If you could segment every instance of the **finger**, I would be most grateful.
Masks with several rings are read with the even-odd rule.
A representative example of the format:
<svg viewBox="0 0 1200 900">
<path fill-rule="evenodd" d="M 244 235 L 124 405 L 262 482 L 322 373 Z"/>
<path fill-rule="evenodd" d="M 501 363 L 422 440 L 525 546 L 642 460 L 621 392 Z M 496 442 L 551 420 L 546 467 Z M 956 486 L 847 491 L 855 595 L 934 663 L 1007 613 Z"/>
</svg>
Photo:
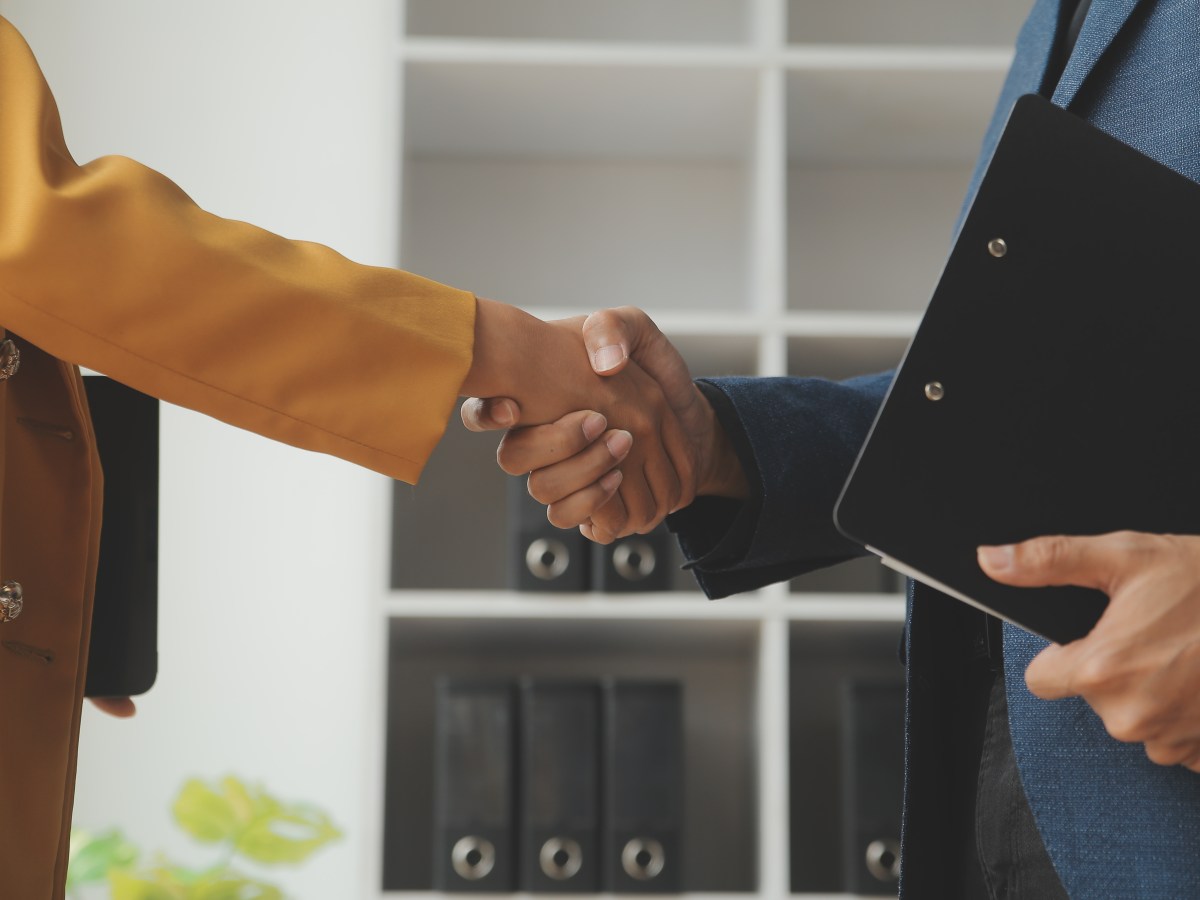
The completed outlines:
<svg viewBox="0 0 1200 900">
<path fill-rule="evenodd" d="M 516 401 L 508 398 L 467 398 L 460 408 L 461 419 L 465 427 L 472 431 L 479 432 L 512 428 L 519 423 L 520 409 Z"/>
<path fill-rule="evenodd" d="M 1079 648 L 1086 642 L 1079 641 L 1066 645 L 1052 644 L 1040 652 L 1031 662 L 1025 671 L 1025 682 L 1031 693 L 1044 700 L 1054 700 L 1077 695 L 1079 691 L 1075 686 L 1075 676 L 1081 654 Z"/>
<path fill-rule="evenodd" d="M 1091 537 L 1055 536 L 1037 538 L 1013 545 L 980 547 L 977 552 L 980 566 L 988 576 L 1002 583 L 1019 586 L 1075 585 L 1099 589 L 1111 595 L 1123 578 L 1135 568 L 1138 558 L 1153 546 L 1152 536 L 1127 533 L 1118 533 Z"/>
<path fill-rule="evenodd" d="M 608 473 L 628 455 L 633 443 L 632 436 L 627 431 L 611 430 L 600 440 L 558 463 L 533 470 L 529 478 L 528 490 L 531 496 L 540 503 L 547 505 L 557 503 L 588 488 Z M 603 503 L 597 503 L 573 521 L 566 524 L 555 523 L 559 528 L 572 527 L 589 518 L 593 509 L 598 509 Z M 611 492 L 605 492 L 605 502 Z"/>
<path fill-rule="evenodd" d="M 590 521 L 589 516 L 609 501 L 622 483 L 622 471 L 614 468 L 596 482 L 549 505 L 547 512 L 548 519 L 556 528 L 567 528 L 581 526 Z"/>
<path fill-rule="evenodd" d="M 1145 745 L 1145 750 L 1149 759 L 1158 765 L 1166 766 L 1189 765 L 1195 761 L 1200 760 L 1200 748 L 1195 743 L 1189 741 L 1176 743 L 1148 741 Z"/>
<path fill-rule="evenodd" d="M 96 698 L 88 698 L 97 709 L 106 714 L 118 718 L 129 718 L 134 716 L 136 712 L 136 707 L 132 699 L 128 697 L 100 697 Z"/>
<path fill-rule="evenodd" d="M 1190 759 L 1186 762 L 1182 764 L 1185 768 L 1197 773 L 1200 774 L 1200 748 L 1195 748 L 1198 752 Z"/>
<path fill-rule="evenodd" d="M 607 422 L 604 416 L 595 412 L 586 410 L 570 413 L 552 423 L 509 431 L 502 440 L 497 450 L 497 462 L 504 471 L 513 475 L 523 474 L 562 462 L 574 456 L 594 442 L 606 430 Z"/>
<path fill-rule="evenodd" d="M 619 490 L 612 498 L 591 516 L 590 534 L 586 535 L 592 541 L 602 544 L 609 544 L 622 535 L 629 517 L 621 491 Z"/>
</svg>

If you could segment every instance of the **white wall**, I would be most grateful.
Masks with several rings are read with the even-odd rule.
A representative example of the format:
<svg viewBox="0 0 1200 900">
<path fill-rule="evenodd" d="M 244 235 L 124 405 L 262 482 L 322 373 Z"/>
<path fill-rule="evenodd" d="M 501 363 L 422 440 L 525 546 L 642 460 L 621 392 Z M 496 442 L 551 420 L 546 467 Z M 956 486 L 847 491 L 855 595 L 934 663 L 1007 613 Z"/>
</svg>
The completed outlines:
<svg viewBox="0 0 1200 900">
<path fill-rule="evenodd" d="M 371 611 L 386 578 L 383 480 L 341 462 L 277 445 L 181 409 L 165 408 L 162 435 L 160 679 L 133 722 L 112 722 L 89 709 L 84 715 L 76 809 L 77 825 L 120 825 L 142 845 L 209 863 L 170 823 L 168 804 L 185 776 L 233 773 L 262 782 L 283 797 L 311 801 L 330 811 L 348 838 L 280 881 L 296 898 L 362 897 L 372 890 L 363 824 L 371 821 L 376 731 L 372 725 L 380 691 L 369 665 L 377 638 Z M 68 140 L 78 160 L 113 152 L 129 155 L 170 175 L 205 208 L 292 236 L 326 242 L 355 259 L 386 265 L 394 256 L 392 145 L 391 14 L 382 0 L 102 0 L 0 0 L 0 11 L 25 32 L 60 102 Z"/>
</svg>

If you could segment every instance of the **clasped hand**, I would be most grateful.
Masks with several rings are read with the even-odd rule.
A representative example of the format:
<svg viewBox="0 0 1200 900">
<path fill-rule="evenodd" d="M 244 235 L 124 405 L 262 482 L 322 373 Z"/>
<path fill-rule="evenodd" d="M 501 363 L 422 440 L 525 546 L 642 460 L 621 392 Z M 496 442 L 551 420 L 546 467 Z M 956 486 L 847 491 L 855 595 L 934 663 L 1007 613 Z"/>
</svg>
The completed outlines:
<svg viewBox="0 0 1200 900">
<path fill-rule="evenodd" d="M 643 311 L 625 308 L 552 323 L 551 328 L 574 332 L 578 366 L 563 358 L 557 367 L 546 360 L 536 389 L 525 394 L 467 399 L 461 411 L 464 424 L 474 431 L 507 429 L 496 454 L 500 467 L 511 475 L 529 474 L 529 494 L 547 506 L 550 523 L 562 528 L 578 527 L 591 540 L 605 544 L 628 534 L 649 532 L 671 512 L 688 505 L 700 493 L 742 496 L 745 492 L 744 475 L 710 406 L 696 386 L 681 355 Z M 575 410 L 549 422 L 556 403 L 558 413 Z M 563 386 L 576 405 L 564 405 Z"/>
</svg>

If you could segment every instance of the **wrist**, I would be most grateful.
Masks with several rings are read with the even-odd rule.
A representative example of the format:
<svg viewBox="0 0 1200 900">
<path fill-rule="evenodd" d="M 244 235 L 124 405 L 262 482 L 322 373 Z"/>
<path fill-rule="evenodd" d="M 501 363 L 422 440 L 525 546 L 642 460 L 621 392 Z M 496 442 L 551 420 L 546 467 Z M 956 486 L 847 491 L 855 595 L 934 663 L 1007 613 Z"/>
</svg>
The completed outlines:
<svg viewBox="0 0 1200 900">
<path fill-rule="evenodd" d="M 514 307 L 484 298 L 477 298 L 472 362 L 460 390 L 461 395 L 480 397 L 515 397 L 522 382 L 520 367 L 527 356 L 525 344 L 531 331 L 531 326 L 540 321 Z"/>
<path fill-rule="evenodd" d="M 701 394 L 705 420 L 705 428 L 700 468 L 701 476 L 698 482 L 697 495 L 719 496 L 741 499 L 749 497 L 749 485 L 740 459 L 726 431 L 707 398 Z"/>
</svg>

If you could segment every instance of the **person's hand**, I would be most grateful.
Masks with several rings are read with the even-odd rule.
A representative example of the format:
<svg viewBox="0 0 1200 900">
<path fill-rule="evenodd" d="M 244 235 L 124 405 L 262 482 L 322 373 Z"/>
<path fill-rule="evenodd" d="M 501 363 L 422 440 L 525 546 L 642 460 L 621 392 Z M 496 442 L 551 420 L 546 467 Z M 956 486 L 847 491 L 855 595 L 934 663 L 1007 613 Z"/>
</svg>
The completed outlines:
<svg viewBox="0 0 1200 900">
<path fill-rule="evenodd" d="M 118 718 L 129 718 L 135 715 L 136 707 L 133 700 L 128 697 L 104 697 L 102 698 L 89 698 L 90 702 L 99 710 L 108 715 Z"/>
<path fill-rule="evenodd" d="M 564 509 L 569 515 L 573 504 L 560 505 L 563 500 L 604 478 L 583 496 L 599 495 L 586 504 L 620 505 L 622 518 L 634 523 L 655 522 L 679 506 L 690 502 L 695 460 L 688 441 L 659 384 L 636 364 L 627 365 L 613 378 L 600 378 L 591 370 L 583 339 L 583 317 L 546 323 L 512 307 L 481 299 L 478 303 L 474 361 L 462 388 L 465 393 L 501 399 L 485 403 L 473 398 L 463 405 L 463 421 L 472 428 L 484 419 L 478 410 L 487 409 L 504 425 L 555 423 L 544 435 L 544 453 L 527 465 L 528 454 L 502 452 L 500 464 L 512 474 L 525 473 L 570 455 L 576 457 L 571 468 L 537 475 L 530 485 L 536 499 L 557 504 L 550 520 L 566 528 L 577 523 L 555 518 Z M 614 452 L 623 466 L 620 472 L 608 475 L 615 462 L 597 466 L 596 460 Z M 565 474 L 584 475 L 588 478 L 567 488 Z M 602 448 L 579 454 L 603 433 Z M 581 410 L 601 412 L 599 419 L 582 415 L 562 417 Z"/>
<path fill-rule="evenodd" d="M 979 548 L 979 563 L 994 580 L 1017 586 L 1074 585 L 1099 589 L 1109 596 L 1110 604 L 1090 635 L 1065 645 L 1050 645 L 1034 659 L 1025 673 L 1030 692 L 1046 700 L 1081 695 L 1099 715 L 1109 733 L 1119 741 L 1143 743 L 1150 760 L 1162 765 L 1179 765 L 1200 773 L 1200 536 L 1177 536 L 1122 532 L 1093 537 L 1043 537 L 1012 546 Z"/>
<path fill-rule="evenodd" d="M 605 377 L 617 376 L 631 366 L 639 366 L 659 384 L 671 412 L 680 422 L 693 463 L 691 483 L 684 485 L 682 501 L 675 507 L 658 507 L 651 518 L 637 517 L 622 500 L 627 486 L 611 502 L 605 492 L 612 485 L 596 481 L 597 477 L 621 462 L 625 444 L 606 433 L 602 442 L 592 443 L 593 437 L 580 432 L 581 417 L 538 427 L 509 431 L 498 450 L 498 461 L 508 473 L 532 472 L 529 492 L 547 507 L 551 522 L 563 528 L 578 524 L 586 536 L 603 544 L 630 533 L 649 531 L 675 508 L 683 508 L 698 494 L 746 496 L 745 475 L 712 409 L 693 382 L 684 360 L 644 311 L 629 307 L 592 314 L 583 323 L 583 339 L 594 370 Z M 524 415 L 507 400 L 487 401 L 472 399 L 463 404 L 462 415 L 467 426 L 475 430 L 510 428 Z"/>
</svg>

